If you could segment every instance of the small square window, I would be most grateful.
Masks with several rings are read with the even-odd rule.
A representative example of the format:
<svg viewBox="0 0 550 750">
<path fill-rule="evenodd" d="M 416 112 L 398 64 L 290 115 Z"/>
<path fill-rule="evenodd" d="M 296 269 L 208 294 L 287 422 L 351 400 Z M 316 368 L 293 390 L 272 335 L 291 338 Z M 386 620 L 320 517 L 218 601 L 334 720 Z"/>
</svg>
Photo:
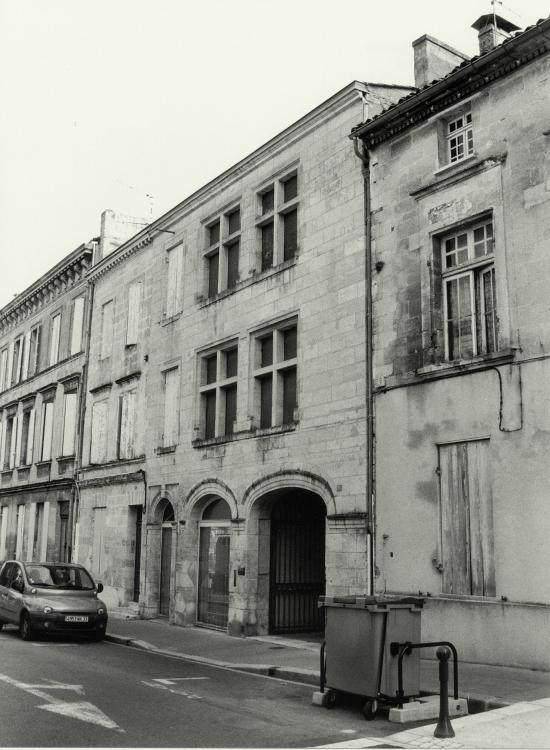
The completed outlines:
<svg viewBox="0 0 550 750">
<path fill-rule="evenodd" d="M 265 193 L 261 195 L 262 213 L 264 215 L 273 211 L 274 207 L 274 189 L 272 188 Z"/>
<path fill-rule="evenodd" d="M 236 210 L 230 213 L 227 218 L 228 220 L 228 230 L 229 236 L 236 232 L 240 230 L 240 209 L 236 209 Z"/>
<path fill-rule="evenodd" d="M 298 187 L 297 176 L 295 175 L 283 182 L 283 198 L 285 203 L 297 197 L 298 193 Z"/>
</svg>

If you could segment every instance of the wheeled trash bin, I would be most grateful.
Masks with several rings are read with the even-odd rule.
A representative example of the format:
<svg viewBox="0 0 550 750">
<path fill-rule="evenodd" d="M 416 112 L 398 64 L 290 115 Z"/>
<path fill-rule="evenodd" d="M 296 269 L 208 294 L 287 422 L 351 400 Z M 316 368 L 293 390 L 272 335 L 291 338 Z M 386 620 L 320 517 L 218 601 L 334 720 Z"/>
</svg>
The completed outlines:
<svg viewBox="0 0 550 750">
<path fill-rule="evenodd" d="M 321 694 L 327 687 L 324 703 L 328 708 L 335 702 L 338 691 L 365 696 L 364 714 L 367 719 L 373 718 L 380 702 L 393 705 L 420 694 L 420 659 L 418 650 L 411 650 L 403 660 L 402 675 L 402 693 L 398 696 L 398 659 L 395 649 L 390 649 L 390 643 L 419 643 L 421 631 L 421 615 L 424 599 L 416 597 L 359 596 L 333 597 L 325 596 L 320 598 L 319 605 L 325 607 L 325 638 L 321 653 Z"/>
</svg>

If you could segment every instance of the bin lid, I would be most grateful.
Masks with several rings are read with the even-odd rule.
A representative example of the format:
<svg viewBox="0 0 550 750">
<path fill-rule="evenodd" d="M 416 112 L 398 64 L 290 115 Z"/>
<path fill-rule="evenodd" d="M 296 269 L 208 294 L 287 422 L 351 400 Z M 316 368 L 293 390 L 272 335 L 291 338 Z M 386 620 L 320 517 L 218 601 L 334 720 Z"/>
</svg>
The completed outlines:
<svg viewBox="0 0 550 750">
<path fill-rule="evenodd" d="M 425 599 L 421 597 L 410 596 L 400 597 L 384 596 L 348 595 L 346 596 L 323 596 L 319 597 L 318 606 L 333 607 L 365 608 L 386 610 L 396 608 L 422 608 L 424 603 Z"/>
</svg>

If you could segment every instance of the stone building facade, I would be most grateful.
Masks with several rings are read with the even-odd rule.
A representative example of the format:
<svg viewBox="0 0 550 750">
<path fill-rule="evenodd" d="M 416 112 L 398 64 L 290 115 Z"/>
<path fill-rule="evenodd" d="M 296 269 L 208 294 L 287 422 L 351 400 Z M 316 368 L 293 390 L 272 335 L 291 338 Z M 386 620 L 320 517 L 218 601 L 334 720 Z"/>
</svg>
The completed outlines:
<svg viewBox="0 0 550 750">
<path fill-rule="evenodd" d="M 104 581 L 106 598 L 113 606 L 133 606 L 145 617 L 163 614 L 176 624 L 216 626 L 236 635 L 321 630 L 317 601 L 319 593 L 365 593 L 369 589 L 365 437 L 365 222 L 361 165 L 347 136 L 352 126 L 408 93 L 410 89 L 354 82 L 168 212 L 98 263 L 89 277 L 94 289 L 93 316 L 80 489 L 80 560 Z"/>
<path fill-rule="evenodd" d="M 0 311 L 0 559 L 13 558 L 32 560 L 70 560 L 74 546 L 73 521 L 77 512 L 78 495 L 74 479 L 78 466 L 82 382 L 85 359 L 89 302 L 86 275 L 92 263 L 95 246 L 94 241 L 80 246 Z"/>
<path fill-rule="evenodd" d="M 546 285 L 550 275 L 550 20 L 546 19 L 518 34 L 515 26 L 492 14 L 473 24 L 480 33 L 480 55 L 470 59 L 428 36 L 414 43 L 418 91 L 352 131 L 352 137 L 362 140 L 368 158 L 372 244 L 373 345 L 376 431 L 376 592 L 422 594 L 428 598 L 423 615 L 423 641 L 451 639 L 463 660 L 550 669 L 549 513 L 550 454 L 550 323 Z"/>
</svg>

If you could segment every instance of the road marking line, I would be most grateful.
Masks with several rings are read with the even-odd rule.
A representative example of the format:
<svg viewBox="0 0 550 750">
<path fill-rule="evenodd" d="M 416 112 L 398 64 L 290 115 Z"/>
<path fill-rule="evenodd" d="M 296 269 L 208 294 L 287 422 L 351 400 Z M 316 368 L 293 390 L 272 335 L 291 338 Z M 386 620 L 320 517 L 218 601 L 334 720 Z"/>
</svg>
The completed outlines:
<svg viewBox="0 0 550 750">
<path fill-rule="evenodd" d="M 186 681 L 207 680 L 211 679 L 207 677 L 175 677 L 170 679 L 162 678 L 164 679 L 158 678 L 153 678 L 153 682 L 158 682 L 167 685 L 174 685 L 178 681 Z"/>
<path fill-rule="evenodd" d="M 196 694 L 188 693 L 183 690 L 179 690 L 171 688 L 166 685 L 160 684 L 156 681 L 149 682 L 143 680 L 142 683 L 143 684 L 154 688 L 166 690 L 174 694 L 181 695 L 190 699 L 202 699 L 202 696 Z"/>
<path fill-rule="evenodd" d="M 84 721 L 96 724 L 124 733 L 126 732 L 121 728 L 98 708 L 89 702 L 67 702 L 51 695 L 41 688 L 54 689 L 64 689 L 73 691 L 80 695 L 84 695 L 83 685 L 68 685 L 52 680 L 46 685 L 33 685 L 20 682 L 6 675 L 0 674 L 0 680 L 47 702 L 46 705 L 36 706 L 38 708 L 50 711 Z"/>
<path fill-rule="evenodd" d="M 73 718 L 81 720 L 115 730 L 122 731 L 118 725 L 108 717 L 99 709 L 91 703 L 87 702 L 76 702 L 72 703 L 64 702 L 58 702 L 36 707 L 49 711 Z"/>
</svg>

